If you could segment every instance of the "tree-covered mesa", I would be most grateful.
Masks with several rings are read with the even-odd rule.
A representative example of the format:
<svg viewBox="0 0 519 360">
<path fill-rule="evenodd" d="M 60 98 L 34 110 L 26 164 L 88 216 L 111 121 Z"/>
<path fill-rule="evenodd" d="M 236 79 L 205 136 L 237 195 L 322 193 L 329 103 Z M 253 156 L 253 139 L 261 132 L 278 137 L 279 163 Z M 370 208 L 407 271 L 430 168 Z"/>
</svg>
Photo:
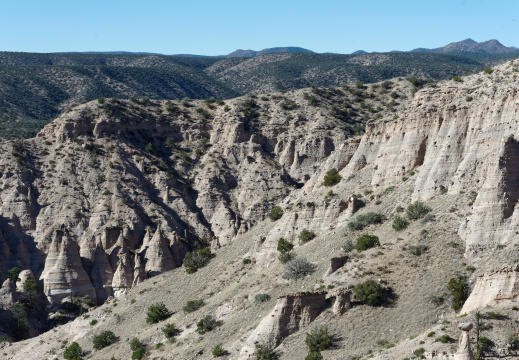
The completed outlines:
<svg viewBox="0 0 519 360">
<path fill-rule="evenodd" d="M 74 101 L 78 103 L 96 100 L 102 105 L 109 98 L 126 99 L 130 97 L 156 99 L 226 99 L 259 92 L 267 86 L 281 91 L 315 86 L 322 87 L 342 86 L 348 83 L 366 84 L 398 77 L 412 78 L 418 71 L 426 79 L 446 79 L 466 73 L 484 70 L 487 63 L 499 58 L 470 58 L 466 56 L 425 53 L 384 53 L 385 61 L 369 65 L 361 64 L 351 60 L 360 55 L 319 54 L 311 53 L 290 53 L 285 58 L 275 62 L 257 62 L 252 66 L 247 58 L 180 57 L 158 55 L 161 61 L 147 61 L 147 55 L 119 54 L 58 54 L 0 53 L 0 137 L 11 139 L 32 137 L 47 123 L 61 113 L 64 107 Z M 84 88 L 79 93 L 70 89 L 70 82 L 81 83 Z M 502 59 L 517 57 L 517 54 L 501 55 Z M 317 105 L 317 99 L 309 97 L 308 102 Z M 123 83 L 126 87 L 114 87 L 113 83 Z M 168 111 L 174 113 L 178 110 L 169 105 Z M 235 72 L 224 71 L 234 65 Z M 419 89 L 419 82 L 413 82 L 415 89 Z M 286 109 L 290 110 L 292 103 L 286 103 Z M 245 63 L 242 68 L 236 67 L 237 63 Z M 357 84 L 356 90 L 363 91 Z M 141 67 L 135 64 L 142 61 Z"/>
</svg>

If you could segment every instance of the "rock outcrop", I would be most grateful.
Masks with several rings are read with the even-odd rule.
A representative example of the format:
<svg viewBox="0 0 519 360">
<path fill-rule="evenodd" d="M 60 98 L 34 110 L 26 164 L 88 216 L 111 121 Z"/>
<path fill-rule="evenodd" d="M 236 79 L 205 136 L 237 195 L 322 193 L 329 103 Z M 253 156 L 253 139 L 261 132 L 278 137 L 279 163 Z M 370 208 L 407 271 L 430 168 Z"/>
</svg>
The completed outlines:
<svg viewBox="0 0 519 360">
<path fill-rule="evenodd" d="M 335 301 L 333 305 L 332 311 L 335 316 L 339 316 L 344 314 L 346 312 L 351 309 L 351 290 L 342 289 L 335 291 Z"/>
<path fill-rule="evenodd" d="M 25 291 L 24 290 L 24 284 L 27 279 L 32 278 L 34 279 L 34 276 L 31 270 L 22 270 L 18 276 L 19 280 L 19 281 L 16 282 L 16 291 L 21 292 Z"/>
<path fill-rule="evenodd" d="M 67 297 L 80 296 L 89 296 L 94 302 L 97 297 L 95 289 L 91 282 L 89 277 L 83 267 L 79 253 L 79 246 L 70 238 L 70 234 L 65 227 L 61 227 L 53 232 L 51 245 L 45 263 L 44 271 L 41 276 L 44 283 L 44 293 L 50 302 L 54 303 L 59 302 Z"/>
<path fill-rule="evenodd" d="M 288 295 L 278 298 L 277 302 L 271 313 L 264 318 L 248 338 L 240 353 L 240 359 L 247 359 L 255 352 L 255 345 L 269 345 L 276 348 L 281 342 L 285 338 L 289 335 L 310 324 L 320 313 L 322 309 L 326 306 L 326 293 L 296 293 L 298 294 Z"/>
<path fill-rule="evenodd" d="M 19 300 L 18 295 L 16 291 L 16 287 L 12 279 L 9 278 L 4 281 L 0 290 L 0 308 L 4 310 L 8 310 L 11 306 Z"/>
<path fill-rule="evenodd" d="M 150 241 L 145 251 L 145 270 L 148 276 L 153 276 L 161 273 L 165 271 L 173 270 L 176 266 L 173 256 L 169 248 L 169 244 L 163 236 L 159 226 Z"/>
<path fill-rule="evenodd" d="M 500 301 L 511 300 L 519 297 L 519 266 L 514 266 L 512 267 L 506 267 L 488 274 L 485 274 L 477 278 L 475 285 L 469 297 L 463 306 L 461 313 L 468 313 L 488 305 L 492 305 Z"/>
</svg>

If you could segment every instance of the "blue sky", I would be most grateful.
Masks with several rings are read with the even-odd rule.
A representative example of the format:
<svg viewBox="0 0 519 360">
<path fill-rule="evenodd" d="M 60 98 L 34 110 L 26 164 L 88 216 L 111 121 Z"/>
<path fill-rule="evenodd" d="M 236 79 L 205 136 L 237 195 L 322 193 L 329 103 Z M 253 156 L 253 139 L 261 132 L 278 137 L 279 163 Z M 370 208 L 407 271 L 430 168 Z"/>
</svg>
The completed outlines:
<svg viewBox="0 0 519 360">
<path fill-rule="evenodd" d="M 49 0 L 28 1 L 0 0 L 0 51 L 50 52 L 69 51 L 113 51 L 117 50 L 151 52 L 167 54 L 194 54 L 217 55 L 230 53 L 238 48 L 260 50 L 267 47 L 286 46 L 299 46 L 320 52 L 350 53 L 356 50 L 374 51 L 409 50 L 419 47 L 439 47 L 451 42 L 472 38 L 478 42 L 496 38 L 507 46 L 519 46 L 519 0 L 428 0 L 401 1 L 379 0 L 332 0 L 310 1 L 263 0 L 255 1 L 246 0 L 178 1 L 149 0 L 145 1 L 119 0 L 69 0 L 65 1 Z"/>
</svg>

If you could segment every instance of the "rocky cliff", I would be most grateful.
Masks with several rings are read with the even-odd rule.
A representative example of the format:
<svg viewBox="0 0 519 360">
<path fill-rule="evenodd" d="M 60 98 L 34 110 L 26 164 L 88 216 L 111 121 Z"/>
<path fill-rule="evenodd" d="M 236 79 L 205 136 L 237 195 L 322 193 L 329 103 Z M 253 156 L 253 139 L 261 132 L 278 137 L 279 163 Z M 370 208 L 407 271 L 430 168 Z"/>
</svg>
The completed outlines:
<svg viewBox="0 0 519 360">
<path fill-rule="evenodd" d="M 515 245 L 519 214 L 514 212 L 518 196 L 517 159 L 519 128 L 518 63 L 510 62 L 483 73 L 430 85 L 412 95 L 408 80 L 393 80 L 388 91 L 379 85 L 360 89 L 311 89 L 230 100 L 222 104 L 211 101 L 164 102 L 140 100 L 92 102 L 75 107 L 44 128 L 35 139 L 1 143 L 0 178 L 0 263 L 2 274 L 13 265 L 32 272 L 41 282 L 49 302 L 56 305 L 70 296 L 88 296 L 100 304 L 113 295 L 136 294 L 131 288 L 151 283 L 145 279 L 163 274 L 191 285 L 167 290 L 177 294 L 172 301 L 178 310 L 187 297 L 218 295 L 212 311 L 228 324 L 258 317 L 248 302 L 254 295 L 246 286 L 259 291 L 266 275 L 276 280 L 270 289 L 301 290 L 279 278 L 276 244 L 280 236 L 293 243 L 298 254 L 304 254 L 321 267 L 310 285 L 344 288 L 374 276 L 390 290 L 398 293 L 397 305 L 367 313 L 357 307 L 328 323 L 346 329 L 356 351 L 373 339 L 366 332 L 382 331 L 404 337 L 404 331 L 422 331 L 440 316 L 427 298 L 443 293 L 448 279 L 462 272 L 472 279 L 491 270 L 493 274 L 476 284 L 472 308 L 488 305 L 505 293 L 515 294 L 515 274 L 501 279 L 492 261 L 497 249 Z M 367 211 L 376 211 L 390 219 L 416 200 L 425 201 L 439 221 L 413 222 L 406 231 L 396 232 L 389 222 L 369 225 L 365 230 L 380 235 L 382 246 L 350 259 L 339 253 L 345 238 L 360 235 L 347 227 L 348 222 Z M 186 252 L 209 244 L 216 253 L 212 269 L 185 280 L 180 269 Z M 229 344 L 236 355 L 244 348 L 250 353 L 256 340 L 265 335 L 258 321 L 253 328 L 229 328 Z M 286 332 L 268 332 L 271 344 L 290 347 L 310 321 L 323 321 L 318 311 Z M 284 300 L 264 327 L 285 329 L 275 321 L 281 308 L 304 307 L 283 291 Z M 323 187 L 326 172 L 337 168 L 342 179 L 333 187 Z M 266 216 L 275 204 L 283 208 L 283 216 L 273 223 Z M 297 240 L 303 228 L 318 235 L 308 244 Z M 341 315 L 350 305 L 349 292 L 333 312 Z M 12 302 L 12 284 L 5 283 L 1 295 Z M 483 299 L 487 282 L 497 286 L 492 296 Z M 413 311 L 412 321 L 402 321 L 401 310 Z M 353 316 L 361 316 L 362 332 L 356 332 Z M 176 350 L 194 356 L 196 345 Z M 419 246 L 430 254 L 419 258 L 414 249 Z M 189 337 L 191 320 L 186 320 L 184 336 Z M 498 254 L 501 262 L 513 260 Z M 450 314 L 442 307 L 441 317 Z"/>
</svg>

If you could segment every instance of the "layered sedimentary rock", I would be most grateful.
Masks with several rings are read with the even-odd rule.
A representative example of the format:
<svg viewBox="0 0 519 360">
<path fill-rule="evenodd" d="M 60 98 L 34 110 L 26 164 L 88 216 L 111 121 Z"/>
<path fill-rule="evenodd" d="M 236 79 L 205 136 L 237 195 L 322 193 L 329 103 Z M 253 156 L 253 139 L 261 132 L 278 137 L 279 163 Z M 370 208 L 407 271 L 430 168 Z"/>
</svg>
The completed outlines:
<svg viewBox="0 0 519 360">
<path fill-rule="evenodd" d="M 471 293 L 460 312 L 467 313 L 501 301 L 514 299 L 519 297 L 519 268 L 515 266 L 513 267 L 506 267 L 494 272 L 478 277 Z"/>
<path fill-rule="evenodd" d="M 321 311 L 326 305 L 326 293 L 297 293 L 297 294 L 280 297 L 271 313 L 264 318 L 248 338 L 240 353 L 240 359 L 247 359 L 255 352 L 255 345 L 269 345 L 273 347 L 277 347 L 285 337 L 308 325 L 319 315 Z"/>
<path fill-rule="evenodd" d="M 335 194 L 325 201 L 322 183 L 327 170 L 333 167 L 340 171 L 343 184 L 361 171 L 371 177 L 363 186 L 377 193 L 401 180 L 408 171 L 415 169 L 417 174 L 410 180 L 412 199 L 427 199 L 442 189 L 457 193 L 461 191 L 474 194 L 471 214 L 462 220 L 458 231 L 466 243 L 467 257 L 483 254 L 497 244 L 506 244 L 513 239 L 519 219 L 515 206 L 519 193 L 519 151 L 518 84 L 514 76 L 514 62 L 494 68 L 492 75 L 480 74 L 464 77 L 462 82 L 443 82 L 417 92 L 413 98 L 400 97 L 397 114 L 385 114 L 381 120 L 367 122 L 364 136 L 354 136 L 350 115 L 341 118 L 333 108 L 343 104 L 348 94 L 341 89 L 316 91 L 320 106 L 309 105 L 307 98 L 311 89 L 263 98 L 243 98 L 226 100 L 227 108 L 192 101 L 193 107 L 159 101 L 114 100 L 105 103 L 93 102 L 74 107 L 44 128 L 35 139 L 0 143 L 0 273 L 14 266 L 32 270 L 36 278 L 46 279 L 49 298 L 67 292 L 95 292 L 95 298 L 104 299 L 116 282 L 119 290 L 155 274 L 181 266 L 183 257 L 195 241 L 225 245 L 263 220 L 274 205 L 281 204 L 285 213 L 267 235 L 261 251 L 274 253 L 277 240 L 282 237 L 294 242 L 303 228 L 319 233 L 329 230 L 330 226 L 348 221 L 362 204 L 349 194 Z M 67 228 L 67 248 L 79 247 L 79 254 L 67 271 L 79 273 L 79 279 L 58 280 L 59 285 L 49 285 L 59 254 L 51 230 L 62 224 Z M 136 251 L 143 256 L 136 259 L 115 250 L 122 235 L 127 251 Z M 153 232 L 162 239 L 154 239 Z"/>
<path fill-rule="evenodd" d="M 145 251 L 145 270 L 148 276 L 153 276 L 165 271 L 173 270 L 176 267 L 174 259 L 169 248 L 169 244 L 163 236 L 159 226 L 149 243 Z"/>
<path fill-rule="evenodd" d="M 44 271 L 41 276 L 44 283 L 44 293 L 51 302 L 58 302 L 65 298 L 75 296 L 89 296 L 92 300 L 96 299 L 96 292 L 87 273 L 83 268 L 79 254 L 79 247 L 75 242 L 70 239 L 70 235 L 66 228 L 62 227 L 53 231 L 52 240 L 45 263 Z"/>
</svg>

